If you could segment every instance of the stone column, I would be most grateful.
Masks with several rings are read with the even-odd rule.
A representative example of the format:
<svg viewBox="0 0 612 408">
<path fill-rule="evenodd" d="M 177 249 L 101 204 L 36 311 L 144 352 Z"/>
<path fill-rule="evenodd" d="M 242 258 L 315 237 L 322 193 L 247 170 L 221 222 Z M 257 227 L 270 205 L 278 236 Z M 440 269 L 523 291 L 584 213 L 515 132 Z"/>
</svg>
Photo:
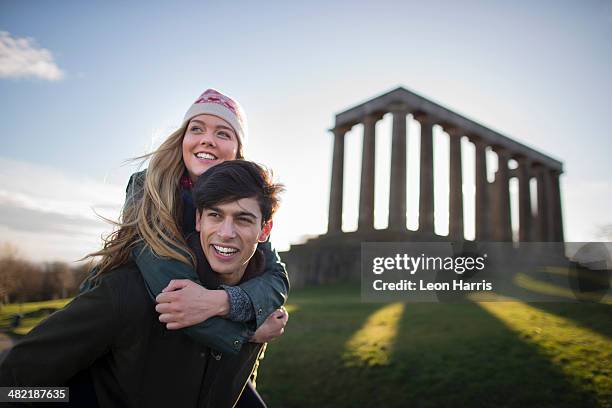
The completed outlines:
<svg viewBox="0 0 612 408">
<path fill-rule="evenodd" d="M 562 215 L 562 210 L 560 190 L 560 183 L 559 181 L 560 171 L 554 170 L 551 173 L 552 194 L 553 212 L 553 230 L 554 234 L 553 237 L 554 241 L 559 242 L 564 242 L 563 224 Z"/>
<path fill-rule="evenodd" d="M 333 233 L 342 232 L 342 218 L 343 196 L 343 177 L 344 155 L 344 142 L 345 134 L 348 129 L 342 128 L 335 128 L 331 130 L 334 134 L 334 144 L 332 168 L 328 224 L 328 233 Z"/>
<path fill-rule="evenodd" d="M 519 241 L 524 242 L 533 241 L 532 222 L 532 214 L 530 188 L 530 177 L 531 161 L 527 158 L 522 156 L 517 158 L 518 166 L 519 196 Z"/>
<path fill-rule="evenodd" d="M 372 115 L 367 115 L 363 121 L 364 129 L 362 153 L 361 183 L 360 188 L 359 214 L 358 225 L 358 230 L 370 231 L 374 229 L 374 203 L 375 181 L 375 129 L 376 123 L 380 118 L 380 116 Z"/>
<path fill-rule="evenodd" d="M 433 193 L 434 187 L 433 182 L 433 146 L 432 133 L 433 121 L 431 117 L 424 114 L 415 115 L 415 118 L 421 124 L 420 151 L 420 188 L 419 211 L 419 232 L 434 234 L 434 200 Z"/>
<path fill-rule="evenodd" d="M 546 199 L 546 207 L 545 211 L 547 231 L 547 241 L 555 241 L 555 204 L 553 183 L 551 170 L 546 168 L 543 174 Z"/>
<path fill-rule="evenodd" d="M 462 135 L 460 130 L 456 128 L 445 129 L 449 135 L 449 167 L 449 234 L 449 238 L 456 240 L 464 240 L 463 208 L 462 177 L 461 139 Z"/>
<path fill-rule="evenodd" d="M 406 230 L 406 142 L 406 116 L 408 112 L 406 107 L 402 105 L 394 105 L 389 108 L 393 115 L 392 143 L 391 162 L 389 213 L 389 229 Z"/>
<path fill-rule="evenodd" d="M 475 231 L 476 241 L 487 241 L 491 239 L 490 231 L 489 200 L 486 159 L 486 143 L 476 136 L 469 136 L 475 147 Z"/>
<path fill-rule="evenodd" d="M 505 149 L 498 146 L 493 149 L 497 153 L 498 159 L 498 168 L 495 182 L 497 190 L 496 194 L 499 205 L 496 212 L 497 216 L 494 222 L 494 239 L 497 241 L 503 241 L 512 242 L 512 233 L 510 213 L 509 177 L 508 163 L 509 157 L 509 152 Z"/>
<path fill-rule="evenodd" d="M 547 185 L 545 170 L 542 166 L 539 165 L 535 167 L 537 184 L 537 220 L 538 226 L 537 230 L 538 234 L 538 240 L 544 242 L 549 241 L 548 228 L 548 216 L 547 211 L 549 206 L 548 202 Z"/>
</svg>

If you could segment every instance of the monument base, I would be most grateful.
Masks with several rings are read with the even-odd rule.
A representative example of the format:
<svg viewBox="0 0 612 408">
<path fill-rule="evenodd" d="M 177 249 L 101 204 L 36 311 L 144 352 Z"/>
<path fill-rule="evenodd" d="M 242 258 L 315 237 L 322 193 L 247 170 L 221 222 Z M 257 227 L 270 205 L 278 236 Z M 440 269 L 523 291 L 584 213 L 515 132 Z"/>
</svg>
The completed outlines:
<svg viewBox="0 0 612 408">
<path fill-rule="evenodd" d="M 345 282 L 359 282 L 361 275 L 361 243 L 386 242 L 444 242 L 451 243 L 453 255 L 458 256 L 464 254 L 478 254 L 486 243 L 466 240 L 450 240 L 448 236 L 443 236 L 408 230 L 388 230 L 361 231 L 334 233 L 329 233 L 313 238 L 302 244 L 292 245 L 289 251 L 280 253 L 282 260 L 286 263 L 292 288 L 315 285 Z M 542 262 L 552 266 L 567 266 L 568 261 L 564 253 L 563 243 L 557 243 L 555 252 L 548 250 L 545 257 L 543 251 L 532 256 L 543 258 Z M 521 257 L 532 252 L 536 248 L 535 243 L 527 243 L 523 249 L 522 244 L 516 243 L 512 244 L 516 250 L 506 251 L 500 256 L 507 257 L 509 262 L 515 257 Z"/>
<path fill-rule="evenodd" d="M 329 233 L 313 238 L 302 244 L 292 245 L 289 251 L 280 253 L 282 260 L 286 264 L 292 287 L 296 288 L 313 285 L 342 282 L 359 282 L 361 274 L 361 243 L 366 242 L 448 242 L 448 237 L 439 236 L 434 234 L 426 234 L 414 231 L 375 230 L 367 232 L 357 231 L 353 232 Z"/>
</svg>

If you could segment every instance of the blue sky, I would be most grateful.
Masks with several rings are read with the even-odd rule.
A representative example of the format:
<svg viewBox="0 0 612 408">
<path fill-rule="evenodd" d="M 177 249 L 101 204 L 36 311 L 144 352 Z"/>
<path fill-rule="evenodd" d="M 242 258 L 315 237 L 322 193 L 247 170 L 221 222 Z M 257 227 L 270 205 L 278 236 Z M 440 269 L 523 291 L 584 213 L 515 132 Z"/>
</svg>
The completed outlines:
<svg viewBox="0 0 612 408">
<path fill-rule="evenodd" d="M 324 233 L 326 226 L 332 142 L 328 131 L 337 112 L 400 85 L 563 161 L 566 169 L 562 184 L 566 239 L 576 241 L 596 239 L 598 227 L 612 224 L 608 203 L 612 202 L 611 127 L 612 5 L 605 1 L 479 2 L 345 2 L 271 3 L 235 2 L 221 4 L 202 2 L 50 2 L 0 1 L 0 28 L 10 40 L 27 39 L 28 48 L 47 51 L 46 63 L 62 73 L 54 76 L 51 72 L 21 75 L 5 67 L 7 59 L 0 59 L 0 240 L 14 242 L 26 256 L 36 259 L 75 259 L 98 246 L 100 235 L 109 228 L 93 212 L 115 218 L 123 198 L 122 192 L 133 166 L 122 166 L 123 161 L 151 150 L 174 128 L 192 101 L 208 86 L 223 90 L 239 100 L 249 117 L 248 158 L 268 165 L 288 188 L 271 239 L 282 250 L 303 236 Z M 347 137 L 344 228 L 356 228 L 361 129 L 357 127 Z M 378 127 L 377 226 L 384 227 L 388 188 L 389 121 L 386 117 Z M 414 186 L 417 175 L 411 167 L 417 160 L 413 127 L 409 127 L 409 228 L 417 227 Z M 445 232 L 446 195 L 444 165 L 437 164 L 436 193 L 437 231 Z M 436 157 L 444 158 L 446 146 L 442 142 L 435 146 Z M 464 186 L 464 194 L 470 194 L 470 186 Z"/>
</svg>

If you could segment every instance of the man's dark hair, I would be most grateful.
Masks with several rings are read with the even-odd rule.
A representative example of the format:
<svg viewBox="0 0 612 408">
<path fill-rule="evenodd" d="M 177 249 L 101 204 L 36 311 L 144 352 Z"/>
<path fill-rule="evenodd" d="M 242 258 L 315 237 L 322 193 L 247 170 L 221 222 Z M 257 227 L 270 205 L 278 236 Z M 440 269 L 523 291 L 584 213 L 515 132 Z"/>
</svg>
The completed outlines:
<svg viewBox="0 0 612 408">
<path fill-rule="evenodd" d="M 261 166 L 253 162 L 244 160 L 231 160 L 212 167 L 199 176 L 193 187 L 192 192 L 196 208 L 201 211 L 205 208 L 211 208 L 217 205 L 239 200 L 245 198 L 254 198 L 258 201 L 262 216 L 262 223 L 269 221 L 279 205 L 278 194 L 285 190 L 282 184 L 273 184 L 270 172 Z"/>
</svg>

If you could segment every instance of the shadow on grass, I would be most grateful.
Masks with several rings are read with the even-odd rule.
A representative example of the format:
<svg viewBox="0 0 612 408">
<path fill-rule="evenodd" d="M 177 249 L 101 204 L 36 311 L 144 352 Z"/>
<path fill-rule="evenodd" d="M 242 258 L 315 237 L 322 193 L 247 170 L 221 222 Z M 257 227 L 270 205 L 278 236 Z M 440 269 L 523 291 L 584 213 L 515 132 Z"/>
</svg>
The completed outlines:
<svg viewBox="0 0 612 408">
<path fill-rule="evenodd" d="M 321 288 L 320 292 L 312 288 L 291 298 L 298 308 L 291 317 L 285 335 L 270 346 L 260 369 L 258 387 L 269 406 L 290 407 L 319 407 L 394 406 L 435 407 L 446 406 L 485 407 L 598 407 L 595 395 L 572 384 L 565 375 L 537 346 L 524 341 L 519 335 L 476 304 L 406 304 L 388 364 L 380 366 L 348 366 L 345 359 L 347 342 L 361 329 L 368 318 L 386 305 L 361 303 L 358 291 L 338 289 L 339 297 L 334 301 L 334 288 Z"/>
<path fill-rule="evenodd" d="M 612 340 L 612 305 L 600 303 L 592 303 L 546 302 L 534 302 L 528 304 L 545 312 L 553 314 L 570 320 L 583 327 L 598 333 Z"/>
</svg>

